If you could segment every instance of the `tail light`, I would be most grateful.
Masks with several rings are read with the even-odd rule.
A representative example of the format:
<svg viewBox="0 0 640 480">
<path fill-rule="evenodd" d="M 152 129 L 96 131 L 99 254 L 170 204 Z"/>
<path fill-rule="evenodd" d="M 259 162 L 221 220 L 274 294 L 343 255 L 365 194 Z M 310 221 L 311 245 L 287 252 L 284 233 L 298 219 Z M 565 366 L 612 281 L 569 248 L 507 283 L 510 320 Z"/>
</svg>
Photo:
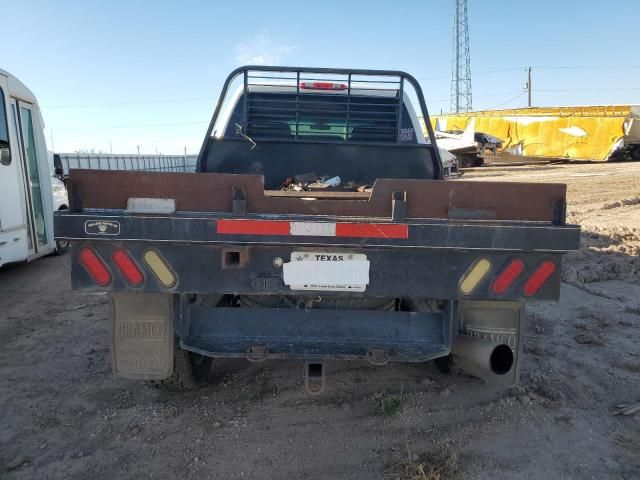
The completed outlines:
<svg viewBox="0 0 640 480">
<path fill-rule="evenodd" d="M 480 282 L 484 279 L 491 268 L 491 264 L 489 260 L 485 258 L 479 258 L 472 266 L 464 276 L 460 284 L 460 290 L 465 295 L 471 294 Z"/>
<path fill-rule="evenodd" d="M 159 253 L 153 250 L 147 250 L 143 257 L 146 264 L 155 275 L 158 280 L 166 289 L 174 286 L 176 282 L 176 278 L 168 264 Z"/>
<path fill-rule="evenodd" d="M 88 247 L 83 247 L 79 253 L 79 260 L 95 281 L 100 286 L 107 286 L 111 281 L 111 274 L 103 262 L 94 250 Z"/>
<path fill-rule="evenodd" d="M 342 83 L 326 82 L 316 81 L 311 82 L 300 82 L 299 86 L 302 89 L 327 90 L 345 90 L 348 88 L 346 83 Z"/>
<path fill-rule="evenodd" d="M 541 263 L 526 281 L 523 287 L 524 295 L 528 297 L 535 295 L 553 274 L 556 268 L 555 263 L 549 260 L 546 260 Z"/>
<path fill-rule="evenodd" d="M 134 287 L 139 286 L 143 283 L 144 277 L 141 271 L 133 260 L 126 251 L 119 249 L 113 252 L 112 258 L 119 271 L 129 284 Z"/>
<path fill-rule="evenodd" d="M 524 269 L 524 263 L 519 259 L 513 259 L 494 280 L 491 287 L 494 293 L 500 295 L 504 294 L 508 290 L 521 274 Z"/>
</svg>

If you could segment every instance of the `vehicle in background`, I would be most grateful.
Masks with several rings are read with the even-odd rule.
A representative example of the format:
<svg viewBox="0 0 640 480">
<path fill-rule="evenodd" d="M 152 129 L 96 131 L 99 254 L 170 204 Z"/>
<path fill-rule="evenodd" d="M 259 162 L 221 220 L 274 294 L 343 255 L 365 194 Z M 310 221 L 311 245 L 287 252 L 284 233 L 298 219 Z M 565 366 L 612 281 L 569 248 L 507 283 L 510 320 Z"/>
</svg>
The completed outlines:
<svg viewBox="0 0 640 480">
<path fill-rule="evenodd" d="M 63 201 L 60 186 L 52 187 L 51 175 L 43 129 L 44 125 L 36 97 L 26 86 L 10 73 L 0 69 L 0 266 L 10 262 L 29 261 L 54 252 L 62 252 L 64 248 L 59 249 L 54 239 L 53 229 L 54 189 L 58 200 Z"/>
<path fill-rule="evenodd" d="M 68 209 L 69 202 L 68 199 L 68 194 L 65 183 L 67 177 L 62 170 L 60 160 L 60 156 L 48 150 L 48 163 L 51 176 L 51 180 L 53 200 L 53 211 Z"/>
<path fill-rule="evenodd" d="M 445 150 L 456 157 L 458 166 L 463 168 L 480 166 L 484 164 L 484 159 L 488 152 L 495 158 L 498 149 L 502 148 L 503 141 L 498 138 L 482 132 L 475 131 L 475 120 L 473 117 L 463 131 L 450 131 L 440 130 L 441 126 L 440 122 L 436 122 L 436 127 L 434 131 L 438 144 L 439 148 Z"/>
<path fill-rule="evenodd" d="M 59 239 L 72 241 L 71 276 L 73 289 L 108 291 L 111 304 L 111 350 L 113 371 L 120 376 L 188 389 L 205 381 L 214 358 L 241 357 L 256 362 L 268 359 L 305 360 L 305 384 L 309 393 L 319 393 L 325 386 L 324 360 L 365 360 L 373 364 L 434 361 L 445 371 L 453 361 L 468 373 L 503 384 L 516 383 L 525 327 L 525 300 L 555 300 L 559 297 L 563 254 L 579 247 L 580 227 L 566 224 L 566 184 L 444 181 L 443 167 L 420 85 L 411 75 L 395 71 L 249 66 L 236 69 L 227 79 L 200 151 L 196 174 L 81 170 L 70 171 L 71 209 L 54 214 Z M 414 106 L 418 106 L 425 121 L 424 134 Z"/>
</svg>

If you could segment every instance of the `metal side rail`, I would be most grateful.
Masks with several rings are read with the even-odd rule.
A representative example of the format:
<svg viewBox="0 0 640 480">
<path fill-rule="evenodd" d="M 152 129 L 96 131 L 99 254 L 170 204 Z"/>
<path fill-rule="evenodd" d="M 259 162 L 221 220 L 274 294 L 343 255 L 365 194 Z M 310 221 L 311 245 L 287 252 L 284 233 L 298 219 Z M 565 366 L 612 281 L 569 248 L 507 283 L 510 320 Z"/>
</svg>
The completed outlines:
<svg viewBox="0 0 640 480">
<path fill-rule="evenodd" d="M 363 218 L 340 218 L 280 215 L 249 215 L 241 219 L 222 214 L 206 214 L 194 212 L 178 212 L 168 215 L 148 215 L 134 214 L 121 210 L 95 210 L 80 213 L 58 212 L 55 217 L 56 239 L 79 240 L 137 241 L 158 243 L 255 244 L 338 246 L 382 246 L 450 249 L 478 249 L 496 251 L 530 251 L 563 253 L 579 247 L 580 227 L 572 225 L 558 226 L 541 222 L 529 222 L 442 220 L 408 220 L 404 222 L 392 222 L 387 219 Z"/>
</svg>

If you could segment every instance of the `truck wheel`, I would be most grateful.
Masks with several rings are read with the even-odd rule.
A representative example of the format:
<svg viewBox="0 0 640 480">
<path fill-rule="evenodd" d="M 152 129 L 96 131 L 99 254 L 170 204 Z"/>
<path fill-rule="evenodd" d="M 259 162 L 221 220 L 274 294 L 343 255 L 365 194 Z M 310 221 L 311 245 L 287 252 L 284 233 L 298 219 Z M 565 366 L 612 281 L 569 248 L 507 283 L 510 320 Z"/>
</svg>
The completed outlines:
<svg viewBox="0 0 640 480">
<path fill-rule="evenodd" d="M 436 367 L 441 373 L 446 374 L 450 373 L 451 368 L 452 364 L 452 359 L 451 355 L 447 355 L 442 357 L 439 357 L 433 360 Z"/>
<path fill-rule="evenodd" d="M 207 356 L 188 351 L 180 348 L 179 339 L 176 339 L 174 346 L 174 369 L 172 374 L 169 378 L 162 380 L 154 380 L 147 382 L 151 385 L 163 390 L 174 391 L 183 391 L 196 389 L 204 385 L 208 378 L 212 363 L 212 358 Z"/>
<path fill-rule="evenodd" d="M 70 248 L 70 242 L 67 240 L 63 240 L 59 241 L 55 241 L 56 245 L 55 254 L 58 255 L 62 255 L 67 252 Z M 69 209 L 68 208 L 65 204 L 58 209 L 58 211 L 61 211 Z"/>
<path fill-rule="evenodd" d="M 58 255 L 62 255 L 67 252 L 70 248 L 70 242 L 67 240 L 63 240 L 59 241 L 56 241 L 56 245 L 55 254 Z"/>
</svg>

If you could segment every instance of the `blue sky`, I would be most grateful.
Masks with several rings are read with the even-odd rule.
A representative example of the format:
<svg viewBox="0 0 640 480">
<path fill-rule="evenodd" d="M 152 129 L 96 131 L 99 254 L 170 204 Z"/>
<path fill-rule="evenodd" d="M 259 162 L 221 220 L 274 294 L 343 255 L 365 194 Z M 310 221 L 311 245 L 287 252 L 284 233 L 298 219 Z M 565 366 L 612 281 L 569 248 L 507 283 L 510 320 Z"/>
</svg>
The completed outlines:
<svg viewBox="0 0 640 480">
<path fill-rule="evenodd" d="M 351 0 L 241 1 L 65 1 L 0 0 L 4 42 L 0 57 L 0 66 L 20 78 L 37 95 L 45 119 L 48 146 L 62 153 L 81 149 L 119 153 L 156 153 L 197 152 L 225 76 L 237 65 L 256 62 L 290 65 L 402 69 L 420 79 L 431 112 L 448 111 L 450 90 L 453 0 L 382 2 Z M 639 0 L 557 0 L 553 1 L 469 0 L 472 81 L 475 109 L 526 106 L 525 67 L 533 66 L 533 103 L 538 106 L 557 105 L 640 103 L 640 62 L 632 54 L 637 48 L 634 26 L 640 24 Z"/>
</svg>

